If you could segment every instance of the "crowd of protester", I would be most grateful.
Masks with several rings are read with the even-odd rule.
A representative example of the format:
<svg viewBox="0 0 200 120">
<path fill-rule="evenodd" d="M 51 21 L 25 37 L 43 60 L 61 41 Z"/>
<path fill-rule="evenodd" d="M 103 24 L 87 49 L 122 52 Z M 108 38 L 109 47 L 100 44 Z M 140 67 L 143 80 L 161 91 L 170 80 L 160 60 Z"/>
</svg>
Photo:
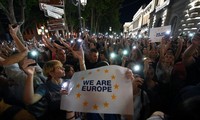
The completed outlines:
<svg viewBox="0 0 200 120">
<path fill-rule="evenodd" d="M 0 63 L 1 67 L 0 86 L 0 120 L 72 120 L 76 119 L 93 120 L 189 120 L 200 120 L 200 89 L 200 48 L 200 34 L 195 34 L 193 38 L 187 36 L 182 34 L 176 38 L 163 37 L 160 42 L 153 43 L 149 38 L 108 38 L 103 36 L 99 37 L 92 36 L 85 32 L 81 39 L 72 37 L 68 38 L 63 37 L 56 32 L 53 39 L 42 34 L 42 40 L 37 40 L 35 37 L 24 45 L 17 36 L 18 26 L 14 28 L 9 24 L 9 32 L 13 39 L 12 41 L 1 40 L 0 49 Z M 129 68 L 125 75 L 132 80 L 134 101 L 134 111 L 133 115 L 100 114 L 92 113 L 81 113 L 74 111 L 68 111 L 60 110 L 60 102 L 62 94 L 68 94 L 69 91 L 62 91 L 62 83 L 69 82 L 75 71 L 76 72 L 95 68 L 107 65 L 117 65 Z"/>
</svg>

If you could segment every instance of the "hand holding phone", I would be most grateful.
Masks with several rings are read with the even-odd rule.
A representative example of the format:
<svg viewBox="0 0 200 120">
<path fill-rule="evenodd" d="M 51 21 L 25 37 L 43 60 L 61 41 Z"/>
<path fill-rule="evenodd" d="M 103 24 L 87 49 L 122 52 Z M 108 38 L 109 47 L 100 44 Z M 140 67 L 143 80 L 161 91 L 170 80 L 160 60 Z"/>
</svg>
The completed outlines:
<svg viewBox="0 0 200 120">
<path fill-rule="evenodd" d="M 31 66 L 36 66 L 37 62 L 36 64 L 38 56 L 38 55 L 37 51 L 32 51 L 28 52 L 28 59 L 32 59 L 36 61 L 35 63 L 28 65 Z"/>
</svg>

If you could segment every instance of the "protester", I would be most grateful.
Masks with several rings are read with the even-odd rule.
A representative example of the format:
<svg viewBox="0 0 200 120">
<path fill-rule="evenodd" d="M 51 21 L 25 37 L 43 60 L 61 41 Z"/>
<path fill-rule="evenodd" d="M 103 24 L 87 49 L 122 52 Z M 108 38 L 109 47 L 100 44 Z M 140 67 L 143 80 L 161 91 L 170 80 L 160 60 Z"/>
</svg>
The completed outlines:
<svg viewBox="0 0 200 120">
<path fill-rule="evenodd" d="M 9 87 L 11 87 L 18 82 L 13 79 L 12 81 L 8 79 L 9 74 L 5 75 L 2 75 L 1 73 L 0 82 L 0 119 L 3 120 L 35 120 L 35 117 L 26 110 L 24 109 L 22 105 L 15 101 L 17 99 L 7 100 L 7 99 L 9 92 L 9 91 L 14 92 L 9 89 Z M 16 46 L 17 46 L 18 52 L 18 53 L 11 55 L 8 56 L 4 58 L 1 55 L 0 58 L 0 65 L 5 67 L 19 62 L 20 61 L 27 55 L 28 50 L 22 43 L 19 39 L 16 34 L 18 30 L 19 26 L 18 26 L 14 28 L 10 25 L 9 24 L 9 29 L 10 33 L 12 36 Z M 15 89 L 16 93 L 15 92 L 15 97 L 19 96 L 21 92 L 17 92 L 17 89 Z M 10 103 L 12 104 L 8 104 L 8 102 Z"/>
</svg>

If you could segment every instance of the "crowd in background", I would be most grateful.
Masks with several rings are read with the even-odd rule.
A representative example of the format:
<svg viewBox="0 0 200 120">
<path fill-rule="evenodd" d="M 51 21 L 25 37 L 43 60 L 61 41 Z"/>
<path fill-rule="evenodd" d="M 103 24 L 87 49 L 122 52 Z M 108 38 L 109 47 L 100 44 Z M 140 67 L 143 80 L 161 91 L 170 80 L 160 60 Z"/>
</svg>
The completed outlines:
<svg viewBox="0 0 200 120">
<path fill-rule="evenodd" d="M 200 120 L 200 112 L 200 88 L 199 84 L 200 80 L 200 34 L 196 33 L 192 38 L 182 34 L 176 38 L 172 38 L 165 36 L 158 42 L 154 43 L 148 38 L 108 38 L 103 36 L 99 37 L 92 36 L 84 32 L 81 38 L 67 38 L 63 37 L 57 33 L 54 34 L 53 39 L 42 34 L 42 40 L 37 40 L 35 37 L 24 45 L 17 36 L 17 31 L 19 26 L 13 28 L 9 25 L 9 30 L 13 40 L 9 42 L 5 40 L 1 40 L 0 49 L 0 63 L 1 67 L 0 86 L 0 119 L 11 120 L 9 119 L 20 120 L 52 120 L 75 119 L 98 120 L 102 119 L 102 114 L 83 113 L 79 113 L 75 111 L 64 111 L 59 108 L 61 96 L 62 83 L 69 81 L 75 72 L 94 68 L 107 65 L 117 65 L 129 68 L 131 71 L 127 72 L 127 76 L 132 79 L 133 83 L 134 108 L 134 112 L 133 116 L 109 114 L 104 114 L 104 120 L 118 120 L 122 119 L 133 120 L 161 120 L 165 119 L 172 120 Z M 67 93 L 68 91 L 63 91 Z"/>
</svg>

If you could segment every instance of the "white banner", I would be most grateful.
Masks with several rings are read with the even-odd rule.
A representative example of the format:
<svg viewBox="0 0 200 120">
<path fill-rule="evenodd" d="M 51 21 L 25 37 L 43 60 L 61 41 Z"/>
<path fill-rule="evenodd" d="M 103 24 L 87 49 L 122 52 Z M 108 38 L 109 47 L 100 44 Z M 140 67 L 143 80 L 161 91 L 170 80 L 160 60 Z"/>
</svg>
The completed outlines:
<svg viewBox="0 0 200 120">
<path fill-rule="evenodd" d="M 171 31 L 171 25 L 167 26 L 153 28 L 150 28 L 150 38 L 151 42 L 161 42 L 162 37 L 164 37 L 164 36 L 167 31 Z"/>
<path fill-rule="evenodd" d="M 49 16 L 55 18 L 55 19 L 59 19 L 63 17 L 62 16 L 58 14 L 48 10 L 46 11 L 47 13 L 48 18 Z"/>
<path fill-rule="evenodd" d="M 43 10 L 47 10 L 53 12 L 62 16 L 64 14 L 64 10 L 63 9 L 58 7 L 54 7 L 54 6 L 43 3 L 40 3 L 40 8 Z"/>
<path fill-rule="evenodd" d="M 127 69 L 123 67 L 114 65 L 109 65 L 111 66 L 107 66 L 89 70 L 78 72 L 76 72 L 73 76 L 71 80 L 71 85 L 73 85 L 74 86 L 72 90 L 69 95 L 62 95 L 61 102 L 61 109 L 64 110 L 82 112 L 96 113 L 129 114 L 133 114 L 133 101 L 132 82 L 125 77 L 125 73 Z"/>
</svg>

